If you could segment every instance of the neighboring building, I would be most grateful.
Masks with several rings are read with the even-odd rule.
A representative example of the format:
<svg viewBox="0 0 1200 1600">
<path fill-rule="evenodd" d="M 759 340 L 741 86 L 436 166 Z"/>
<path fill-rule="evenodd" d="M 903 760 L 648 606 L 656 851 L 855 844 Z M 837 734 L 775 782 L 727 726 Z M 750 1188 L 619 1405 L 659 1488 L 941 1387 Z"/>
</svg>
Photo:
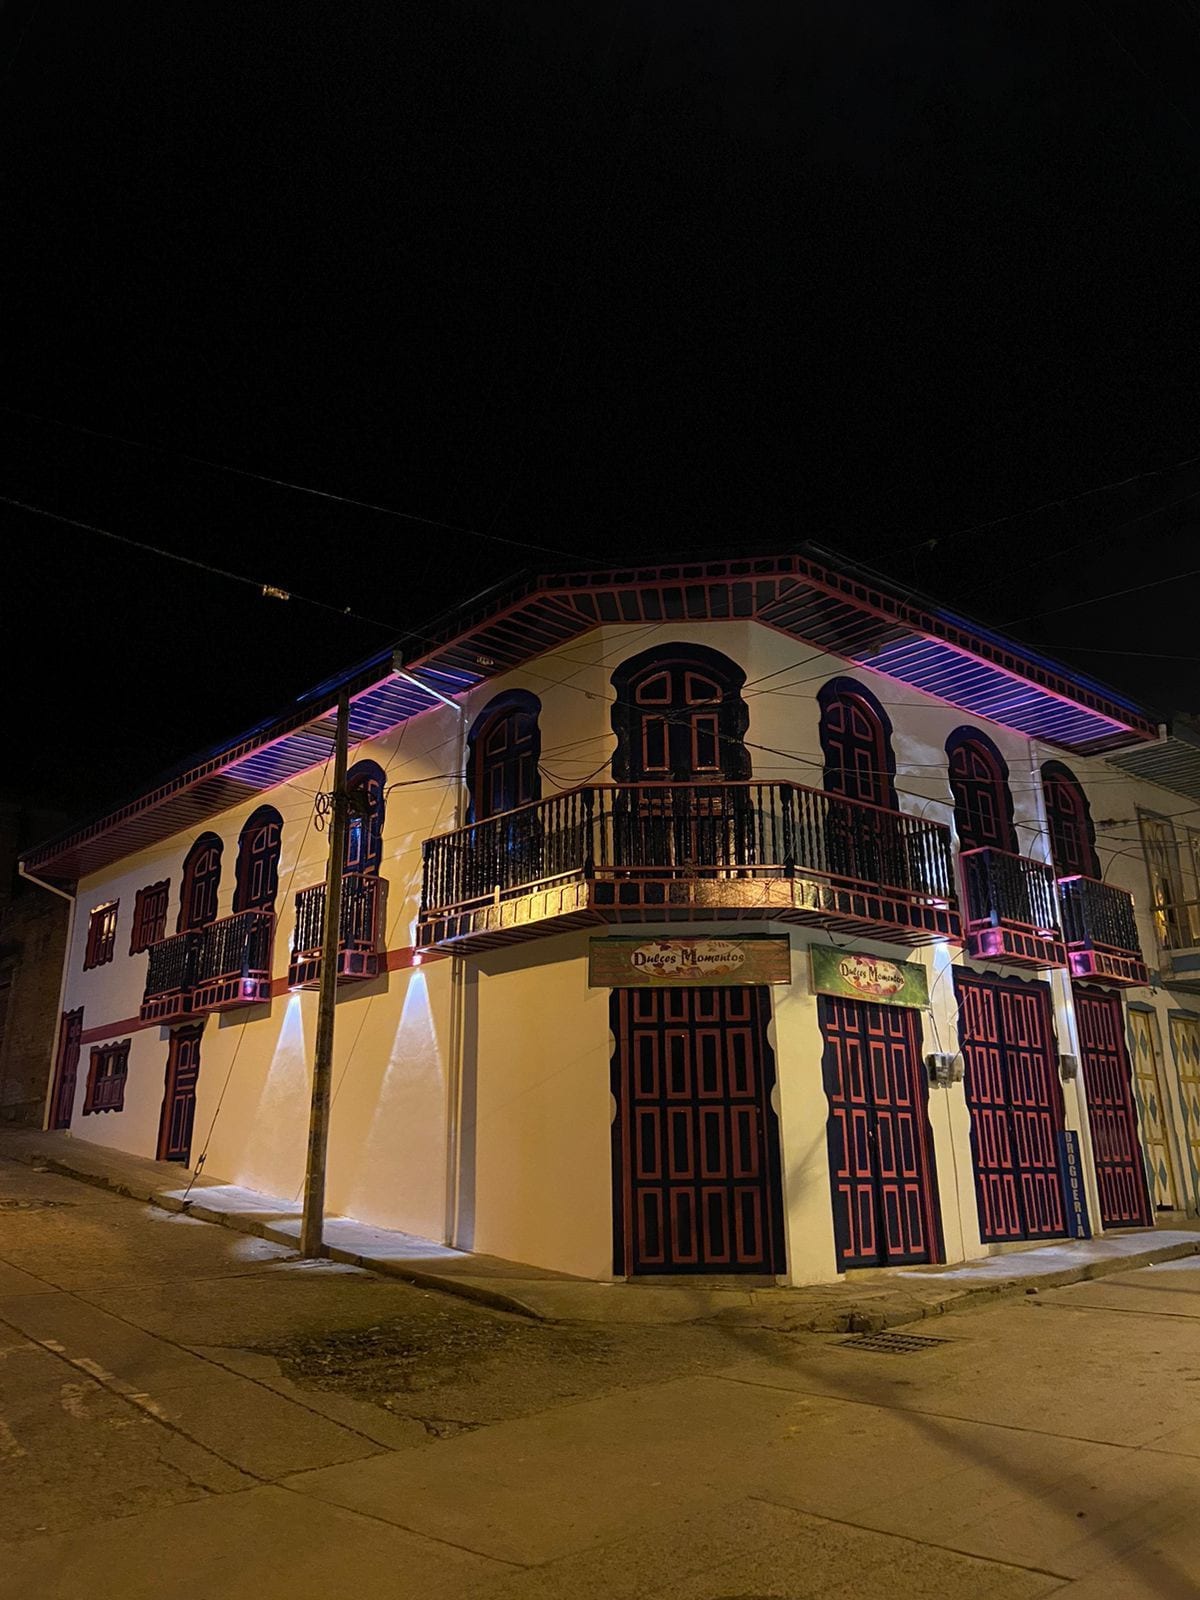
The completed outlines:
<svg viewBox="0 0 1200 1600">
<path fill-rule="evenodd" d="M 960 1259 L 1196 1209 L 1200 1186 L 1200 1004 L 1147 969 L 1165 907 L 1149 898 L 1138 817 L 1181 830 L 1200 812 L 1200 773 L 1135 769 L 1168 747 L 1154 719 L 1119 695 L 820 551 L 771 558 L 537 577 L 492 595 L 399 660 L 386 653 L 305 697 L 297 709 L 25 858 L 28 870 L 78 897 L 50 1122 L 85 1140 L 182 1163 L 278 1196 L 299 1193 L 304 1164 L 328 837 L 314 825 L 340 686 L 350 689 L 354 817 L 346 850 L 328 1195 L 331 1210 L 458 1245 L 585 1276 L 735 1271 L 816 1283 L 856 1266 Z"/>
<path fill-rule="evenodd" d="M 59 1012 L 59 997 L 70 907 L 67 898 L 30 883 L 16 871 L 19 851 L 66 821 L 64 813 L 10 798 L 0 799 L 0 1124 L 42 1126 Z"/>
</svg>

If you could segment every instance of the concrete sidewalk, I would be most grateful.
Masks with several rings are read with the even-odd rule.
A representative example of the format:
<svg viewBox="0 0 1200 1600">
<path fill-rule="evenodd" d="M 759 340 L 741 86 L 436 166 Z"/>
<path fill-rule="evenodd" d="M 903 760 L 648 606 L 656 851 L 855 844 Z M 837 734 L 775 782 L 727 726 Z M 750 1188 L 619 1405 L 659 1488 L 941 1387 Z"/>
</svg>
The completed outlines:
<svg viewBox="0 0 1200 1600">
<path fill-rule="evenodd" d="M 1043 1246 L 951 1266 L 890 1269 L 862 1273 L 840 1283 L 798 1288 L 685 1278 L 673 1282 L 595 1282 L 481 1254 L 465 1253 L 401 1231 L 378 1228 L 343 1217 L 330 1217 L 325 1227 L 326 1255 L 335 1260 L 478 1301 L 504 1311 L 552 1322 L 669 1324 L 708 1321 L 787 1332 L 876 1331 L 999 1298 L 1027 1294 L 1200 1253 L 1200 1220 L 1166 1229 L 1123 1232 L 1096 1239 Z M 0 1129 L 0 1155 L 45 1168 L 172 1211 L 296 1248 L 300 1229 L 300 1203 L 221 1182 L 179 1167 L 112 1151 L 60 1133 Z"/>
</svg>

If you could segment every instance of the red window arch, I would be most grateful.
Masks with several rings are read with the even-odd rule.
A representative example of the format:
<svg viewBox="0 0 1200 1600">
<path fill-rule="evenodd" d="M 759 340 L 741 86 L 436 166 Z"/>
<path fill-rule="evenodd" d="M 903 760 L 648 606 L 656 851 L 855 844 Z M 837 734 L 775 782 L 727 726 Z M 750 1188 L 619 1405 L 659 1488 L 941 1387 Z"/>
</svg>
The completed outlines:
<svg viewBox="0 0 1200 1600">
<path fill-rule="evenodd" d="M 951 735 L 946 746 L 949 764 L 949 779 L 954 800 L 956 829 L 961 850 L 991 848 L 1016 853 L 1017 842 L 1007 764 L 997 748 L 987 736 L 972 727 L 962 727 Z"/>
<path fill-rule="evenodd" d="M 233 908 L 235 912 L 274 908 L 278 881 L 278 866 L 281 846 L 282 818 L 274 808 L 265 805 L 256 810 L 246 822 L 240 834 L 236 867 L 236 886 Z"/>
<path fill-rule="evenodd" d="M 891 744 L 891 724 L 875 697 L 854 679 L 835 679 L 823 686 L 818 696 L 820 712 L 819 736 L 825 763 L 824 787 L 828 792 L 894 810 L 897 806 L 895 787 L 895 760 Z"/>
<path fill-rule="evenodd" d="M 1060 762 L 1052 761 L 1042 765 L 1042 778 L 1053 863 L 1058 877 L 1082 876 L 1100 878 L 1099 860 L 1095 849 L 1095 832 L 1088 801 L 1081 785 L 1069 768 Z"/>
<path fill-rule="evenodd" d="M 204 928 L 216 920 L 223 844 L 220 838 L 211 832 L 197 837 L 184 861 L 177 932 L 193 931 Z"/>
</svg>

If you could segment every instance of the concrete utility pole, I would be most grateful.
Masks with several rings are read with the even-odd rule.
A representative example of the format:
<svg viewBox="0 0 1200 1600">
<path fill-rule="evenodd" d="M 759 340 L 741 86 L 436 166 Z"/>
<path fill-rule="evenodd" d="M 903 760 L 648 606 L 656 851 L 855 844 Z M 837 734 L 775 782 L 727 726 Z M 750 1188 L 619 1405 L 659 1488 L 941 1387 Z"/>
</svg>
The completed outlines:
<svg viewBox="0 0 1200 1600">
<path fill-rule="evenodd" d="M 348 691 L 342 689 L 337 704 L 333 788 L 331 798 L 330 847 L 326 873 L 325 908 L 313 1068 L 310 1118 L 300 1248 L 301 1256 L 313 1259 L 322 1253 L 326 1166 L 330 1110 L 334 1027 L 340 933 L 340 919 L 349 797 L 346 788 L 349 705 Z"/>
</svg>

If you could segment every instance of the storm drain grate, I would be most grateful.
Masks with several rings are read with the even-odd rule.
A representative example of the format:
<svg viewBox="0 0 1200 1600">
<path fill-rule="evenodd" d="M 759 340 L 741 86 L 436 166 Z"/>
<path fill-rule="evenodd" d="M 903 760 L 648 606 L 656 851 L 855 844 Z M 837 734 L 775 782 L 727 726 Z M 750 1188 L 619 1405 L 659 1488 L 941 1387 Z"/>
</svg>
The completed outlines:
<svg viewBox="0 0 1200 1600">
<path fill-rule="evenodd" d="M 842 1345 L 855 1349 L 899 1354 L 908 1353 L 949 1342 L 942 1338 L 893 1332 L 864 1333 L 841 1341 Z"/>
<path fill-rule="evenodd" d="M 70 1202 L 40 1198 L 16 1198 L 12 1199 L 0 1199 L 0 1211 L 16 1211 L 50 1209 L 55 1209 L 73 1206 L 75 1202 Z"/>
</svg>

